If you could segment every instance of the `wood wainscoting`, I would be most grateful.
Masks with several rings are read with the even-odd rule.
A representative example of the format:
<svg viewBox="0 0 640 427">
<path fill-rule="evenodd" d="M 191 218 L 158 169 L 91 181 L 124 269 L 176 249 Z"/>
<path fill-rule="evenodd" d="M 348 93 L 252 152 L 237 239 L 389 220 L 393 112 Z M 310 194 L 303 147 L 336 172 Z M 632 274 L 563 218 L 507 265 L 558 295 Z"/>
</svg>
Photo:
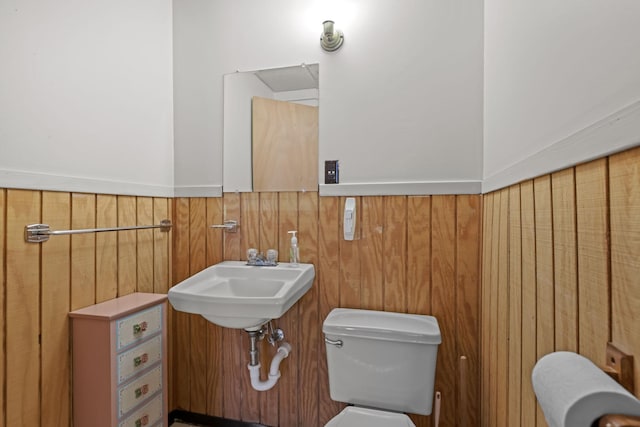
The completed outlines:
<svg viewBox="0 0 640 427">
<path fill-rule="evenodd" d="M 0 189 L 0 271 L 2 287 L 0 294 L 0 342 L 5 342 L 0 357 L 0 380 L 5 386 L 0 389 L 0 426 L 71 426 L 71 358 L 68 313 L 72 310 L 139 291 L 146 292 L 166 293 L 170 283 L 171 238 L 169 233 L 151 229 L 147 230 L 51 237 L 49 241 L 42 243 L 25 243 L 24 226 L 35 223 L 48 223 L 53 230 L 67 229 L 158 224 L 162 219 L 171 218 L 171 199 L 6 189 Z"/>
<path fill-rule="evenodd" d="M 482 318 L 481 426 L 547 426 L 531 387 L 531 370 L 540 357 L 550 352 L 564 350 L 578 352 L 602 367 L 605 363 L 607 341 L 611 341 L 626 352 L 635 356 L 635 382 L 640 381 L 640 219 L 640 149 L 634 149 L 528 181 L 485 195 L 483 221 Z M 640 397 L 640 388 L 636 387 L 636 395 Z"/>
<path fill-rule="evenodd" d="M 357 231 L 353 242 L 342 239 L 342 215 L 345 197 L 318 197 L 317 192 L 225 193 L 223 198 L 174 198 L 173 283 L 177 282 L 221 260 L 241 260 L 250 246 L 265 251 L 269 248 L 278 249 L 282 261 L 288 260 L 289 230 L 299 230 L 301 261 L 316 265 L 316 279 L 312 288 L 292 309 L 276 322 L 284 331 L 293 351 L 281 366 L 282 376 L 275 388 L 266 392 L 257 392 L 250 388 L 248 372 L 248 337 L 244 331 L 216 327 L 199 316 L 174 312 L 173 408 L 205 414 L 281 427 L 321 427 L 343 407 L 329 398 L 325 353 L 321 325 L 328 312 L 337 306 L 435 315 L 443 334 L 438 356 L 436 389 L 442 393 L 442 412 L 440 426 L 477 426 L 479 418 L 479 336 L 481 195 L 415 197 L 411 196 L 357 197 Z M 207 227 L 212 224 L 221 224 L 224 219 L 234 219 L 240 222 L 240 233 L 234 234 Z M 261 342 L 263 372 L 274 352 L 273 347 Z M 417 426 L 432 426 L 432 417 L 412 416 Z"/>
</svg>

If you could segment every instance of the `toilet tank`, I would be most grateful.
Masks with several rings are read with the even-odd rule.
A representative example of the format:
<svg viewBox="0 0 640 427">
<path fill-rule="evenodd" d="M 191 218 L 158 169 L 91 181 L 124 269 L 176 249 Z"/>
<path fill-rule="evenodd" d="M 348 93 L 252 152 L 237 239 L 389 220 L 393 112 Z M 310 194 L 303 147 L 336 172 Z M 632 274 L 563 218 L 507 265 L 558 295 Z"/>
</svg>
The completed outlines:
<svg viewBox="0 0 640 427">
<path fill-rule="evenodd" d="M 380 409 L 429 415 L 432 409 L 437 351 L 442 339 L 437 319 L 432 316 L 365 310 L 337 308 L 331 311 L 323 323 L 326 347 L 330 393 L 332 400 Z"/>
</svg>

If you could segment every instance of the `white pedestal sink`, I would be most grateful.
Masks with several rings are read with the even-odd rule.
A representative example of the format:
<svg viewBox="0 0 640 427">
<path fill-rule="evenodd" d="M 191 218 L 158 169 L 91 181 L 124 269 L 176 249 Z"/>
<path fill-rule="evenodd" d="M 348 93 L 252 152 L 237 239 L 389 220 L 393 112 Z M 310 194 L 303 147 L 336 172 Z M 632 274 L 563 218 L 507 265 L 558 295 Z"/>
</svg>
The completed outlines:
<svg viewBox="0 0 640 427">
<path fill-rule="evenodd" d="M 252 266 L 240 261 L 225 261 L 207 268 L 169 289 L 168 298 L 175 310 L 202 315 L 208 321 L 224 327 L 257 330 L 264 324 L 270 320 L 279 318 L 288 310 L 311 288 L 315 275 L 314 265 L 301 263 L 296 266 L 286 263 L 280 263 L 276 266 Z"/>
</svg>

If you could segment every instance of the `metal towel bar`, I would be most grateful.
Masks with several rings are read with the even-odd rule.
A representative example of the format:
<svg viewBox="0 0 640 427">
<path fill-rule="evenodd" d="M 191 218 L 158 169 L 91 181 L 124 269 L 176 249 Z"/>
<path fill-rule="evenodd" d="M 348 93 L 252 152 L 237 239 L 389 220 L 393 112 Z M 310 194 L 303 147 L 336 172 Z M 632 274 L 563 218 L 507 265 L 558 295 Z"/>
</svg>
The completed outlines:
<svg viewBox="0 0 640 427">
<path fill-rule="evenodd" d="M 25 226 L 25 242 L 38 243 L 48 241 L 50 235 L 65 235 L 91 233 L 100 232 L 133 230 L 150 229 L 159 228 L 163 231 L 169 231 L 173 225 L 170 220 L 165 219 L 161 221 L 159 225 L 146 225 L 140 226 L 118 227 L 95 228 L 91 229 L 61 230 L 50 230 L 49 224 L 33 224 Z"/>
</svg>

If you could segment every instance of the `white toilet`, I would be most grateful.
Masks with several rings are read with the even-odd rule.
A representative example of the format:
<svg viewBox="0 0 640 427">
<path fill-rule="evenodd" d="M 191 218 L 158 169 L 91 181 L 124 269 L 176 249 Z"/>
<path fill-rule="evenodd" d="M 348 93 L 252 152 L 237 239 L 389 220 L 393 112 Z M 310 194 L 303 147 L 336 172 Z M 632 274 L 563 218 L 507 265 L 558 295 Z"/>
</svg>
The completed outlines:
<svg viewBox="0 0 640 427">
<path fill-rule="evenodd" d="M 323 323 L 326 347 L 330 393 L 333 400 L 351 404 L 327 423 L 326 427 L 416 427 L 404 412 L 428 415 L 432 409 L 437 350 L 442 338 L 436 318 L 431 316 L 365 310 L 337 308 L 331 311 Z"/>
</svg>

